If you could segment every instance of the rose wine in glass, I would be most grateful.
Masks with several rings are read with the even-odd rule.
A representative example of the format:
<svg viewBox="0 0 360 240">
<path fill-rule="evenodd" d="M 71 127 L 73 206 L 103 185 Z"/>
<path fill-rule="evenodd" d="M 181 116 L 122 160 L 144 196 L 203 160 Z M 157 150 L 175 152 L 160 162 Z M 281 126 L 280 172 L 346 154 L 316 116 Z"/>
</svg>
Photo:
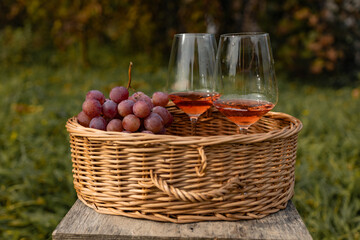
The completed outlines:
<svg viewBox="0 0 360 240">
<path fill-rule="evenodd" d="M 225 34 L 220 36 L 219 47 L 216 60 L 216 71 L 217 88 L 221 96 L 213 102 L 213 105 L 225 116 L 239 127 L 241 133 L 247 133 L 247 129 L 264 115 L 275 107 L 278 96 L 278 92 L 275 74 L 274 63 L 270 43 L 269 33 L 238 33 L 236 34 Z"/>
<path fill-rule="evenodd" d="M 192 135 L 195 135 L 196 123 L 199 116 L 209 109 L 212 105 L 213 101 L 217 99 L 219 95 L 215 90 L 214 70 L 216 54 L 216 42 L 213 34 L 199 33 L 187 33 L 185 34 L 177 34 L 174 36 L 169 63 L 169 73 L 167 85 L 167 89 L 169 96 L 173 103 L 183 111 L 190 117 L 192 129 Z"/>
<path fill-rule="evenodd" d="M 212 103 L 215 98 L 216 100 L 219 94 L 215 93 L 199 92 L 176 92 L 171 94 L 170 95 L 170 99 L 181 109 L 190 116 L 196 116 L 198 117 L 213 105 Z"/>
</svg>

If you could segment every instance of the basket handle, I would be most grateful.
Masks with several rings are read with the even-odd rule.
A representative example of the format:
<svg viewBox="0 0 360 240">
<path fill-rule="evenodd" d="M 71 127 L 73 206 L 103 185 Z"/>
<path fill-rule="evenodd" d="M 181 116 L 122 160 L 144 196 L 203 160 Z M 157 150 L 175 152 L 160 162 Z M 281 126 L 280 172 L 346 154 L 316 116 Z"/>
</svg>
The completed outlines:
<svg viewBox="0 0 360 240">
<path fill-rule="evenodd" d="M 196 174 L 200 177 L 203 177 L 205 175 L 205 171 L 207 166 L 207 158 L 205 152 L 203 148 L 203 146 L 199 146 L 201 147 L 197 148 L 198 151 L 201 159 L 200 161 L 200 165 L 199 167 L 195 167 Z"/>
<path fill-rule="evenodd" d="M 229 181 L 219 188 L 206 192 L 199 192 L 182 190 L 173 186 L 169 186 L 167 182 L 159 177 L 150 170 L 151 182 L 146 183 L 142 182 L 139 182 L 140 185 L 144 187 L 150 187 L 154 185 L 161 190 L 171 197 L 174 197 L 179 200 L 194 202 L 200 202 L 205 201 L 224 196 L 240 186 L 243 188 L 244 184 L 240 182 L 238 174 L 235 176 L 228 180 Z"/>
</svg>

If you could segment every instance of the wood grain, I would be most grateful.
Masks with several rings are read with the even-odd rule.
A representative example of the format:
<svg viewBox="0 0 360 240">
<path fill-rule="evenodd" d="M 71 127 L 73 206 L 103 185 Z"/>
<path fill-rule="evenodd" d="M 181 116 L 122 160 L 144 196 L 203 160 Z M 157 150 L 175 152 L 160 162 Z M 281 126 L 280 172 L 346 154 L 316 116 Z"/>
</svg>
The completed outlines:
<svg viewBox="0 0 360 240">
<path fill-rule="evenodd" d="M 73 206 L 54 231 L 52 235 L 54 240 L 61 239 L 100 239 L 104 240 L 121 239 L 299 239 L 306 240 L 312 238 L 291 200 L 285 209 L 261 219 L 255 220 L 227 221 L 197 222 L 199 223 L 182 224 L 166 223 L 140 219 L 136 219 L 119 216 L 100 214 L 85 205 L 78 199 Z"/>
</svg>

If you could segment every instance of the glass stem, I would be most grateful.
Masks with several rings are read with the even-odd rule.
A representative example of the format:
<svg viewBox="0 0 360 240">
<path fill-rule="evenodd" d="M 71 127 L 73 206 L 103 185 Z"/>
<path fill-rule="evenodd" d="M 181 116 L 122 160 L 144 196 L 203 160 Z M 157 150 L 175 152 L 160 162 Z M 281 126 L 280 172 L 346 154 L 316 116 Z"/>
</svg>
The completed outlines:
<svg viewBox="0 0 360 240">
<path fill-rule="evenodd" d="M 239 133 L 242 134 L 247 134 L 248 131 L 247 130 L 249 129 L 240 127 L 239 129 Z"/>
<path fill-rule="evenodd" d="M 196 125 L 198 118 L 196 117 L 190 117 L 191 125 L 191 135 L 194 136 L 196 135 Z"/>
</svg>

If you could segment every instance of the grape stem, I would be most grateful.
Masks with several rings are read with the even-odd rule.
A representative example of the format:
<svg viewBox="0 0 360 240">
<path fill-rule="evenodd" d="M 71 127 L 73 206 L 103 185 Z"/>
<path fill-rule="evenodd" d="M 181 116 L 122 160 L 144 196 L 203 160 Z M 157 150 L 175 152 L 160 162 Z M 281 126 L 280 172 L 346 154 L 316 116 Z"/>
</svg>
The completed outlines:
<svg viewBox="0 0 360 240">
<path fill-rule="evenodd" d="M 131 71 L 133 63 L 131 62 L 130 61 L 128 73 L 129 79 L 127 86 L 127 89 L 130 89 L 128 88 L 132 89 L 131 86 Z"/>
</svg>

